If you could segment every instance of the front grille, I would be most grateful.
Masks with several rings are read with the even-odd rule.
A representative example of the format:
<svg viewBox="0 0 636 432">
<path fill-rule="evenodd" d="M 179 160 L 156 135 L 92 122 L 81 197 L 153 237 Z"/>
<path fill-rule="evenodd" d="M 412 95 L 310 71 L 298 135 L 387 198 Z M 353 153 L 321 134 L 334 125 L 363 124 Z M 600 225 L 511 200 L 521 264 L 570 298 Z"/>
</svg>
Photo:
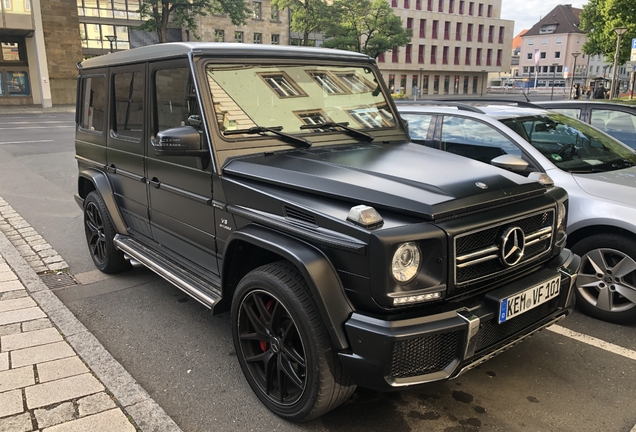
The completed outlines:
<svg viewBox="0 0 636 432">
<path fill-rule="evenodd" d="M 513 269 L 540 257 L 551 248 L 554 217 L 554 210 L 548 210 L 520 218 L 458 236 L 455 239 L 455 285 L 464 286 L 477 281 L 495 276 L 505 271 Z M 520 227 L 525 234 L 526 244 L 523 257 L 520 262 L 511 267 L 504 265 L 500 258 L 500 238 L 505 230 L 510 227 Z"/>
<path fill-rule="evenodd" d="M 446 368 L 458 355 L 459 336 L 463 332 L 454 332 L 431 335 L 413 339 L 406 340 L 395 343 L 394 348 L 390 372 L 390 376 L 394 378 L 405 378 L 423 375 L 440 371 Z"/>
<path fill-rule="evenodd" d="M 495 319 L 482 323 L 477 335 L 476 352 L 489 347 L 502 341 L 518 332 L 531 326 L 535 323 L 546 317 L 555 311 L 559 300 L 556 298 L 533 309 L 507 322 L 500 324 Z"/>
</svg>

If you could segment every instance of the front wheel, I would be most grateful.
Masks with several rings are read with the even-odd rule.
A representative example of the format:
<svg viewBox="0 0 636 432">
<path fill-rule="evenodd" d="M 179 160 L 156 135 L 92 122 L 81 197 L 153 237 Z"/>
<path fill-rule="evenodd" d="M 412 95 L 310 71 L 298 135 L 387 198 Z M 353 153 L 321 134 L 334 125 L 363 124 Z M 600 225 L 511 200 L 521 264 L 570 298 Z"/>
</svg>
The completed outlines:
<svg viewBox="0 0 636 432">
<path fill-rule="evenodd" d="M 303 279 L 293 266 L 286 262 L 278 262 L 255 269 L 242 279 L 235 292 L 232 307 L 232 320 L 234 344 L 241 367 L 248 382 L 258 397 L 272 412 L 290 421 L 305 421 L 319 416 L 338 406 L 350 397 L 356 388 L 343 370 L 337 355 L 332 348 L 329 337 L 313 300 Z"/>
<path fill-rule="evenodd" d="M 586 314 L 602 320 L 617 323 L 629 323 L 636 322 L 636 242 L 626 237 L 613 234 L 597 234 L 585 238 L 578 242 L 572 247 L 572 251 L 581 256 L 582 260 L 576 283 L 577 306 Z"/>
</svg>

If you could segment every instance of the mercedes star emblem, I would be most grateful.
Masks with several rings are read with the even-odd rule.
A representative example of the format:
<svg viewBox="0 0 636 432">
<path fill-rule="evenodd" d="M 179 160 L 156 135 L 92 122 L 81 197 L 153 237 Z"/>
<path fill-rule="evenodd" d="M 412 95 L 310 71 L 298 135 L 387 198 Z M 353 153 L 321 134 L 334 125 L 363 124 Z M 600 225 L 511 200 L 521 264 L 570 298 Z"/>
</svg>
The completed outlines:
<svg viewBox="0 0 636 432">
<path fill-rule="evenodd" d="M 525 238 L 524 231 L 519 227 L 508 227 L 503 233 L 500 238 L 500 258 L 503 264 L 509 267 L 513 266 L 520 262 L 524 255 L 525 243 Z"/>
</svg>

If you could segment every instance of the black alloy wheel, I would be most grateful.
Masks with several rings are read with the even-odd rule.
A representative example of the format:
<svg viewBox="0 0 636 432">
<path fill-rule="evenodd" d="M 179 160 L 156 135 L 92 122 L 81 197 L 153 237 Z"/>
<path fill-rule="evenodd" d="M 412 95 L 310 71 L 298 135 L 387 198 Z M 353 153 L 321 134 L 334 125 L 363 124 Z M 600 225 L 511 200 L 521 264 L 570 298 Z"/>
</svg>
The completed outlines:
<svg viewBox="0 0 636 432">
<path fill-rule="evenodd" d="M 344 371 L 336 352 L 332 347 L 329 336 L 305 281 L 291 263 L 282 261 L 263 266 L 251 271 L 240 282 L 234 294 L 232 306 L 232 323 L 234 344 L 239 362 L 247 381 L 262 403 L 276 414 L 290 421 L 305 421 L 319 416 L 340 405 L 352 395 L 356 387 Z"/>
<path fill-rule="evenodd" d="M 129 267 L 129 263 L 124 257 L 123 252 L 117 249 L 113 242 L 115 231 L 109 214 L 105 206 L 101 197 L 97 192 L 93 191 L 86 197 L 84 205 L 84 220 L 85 232 L 87 243 L 92 260 L 98 269 L 105 273 L 115 273 L 123 270 Z"/>
</svg>

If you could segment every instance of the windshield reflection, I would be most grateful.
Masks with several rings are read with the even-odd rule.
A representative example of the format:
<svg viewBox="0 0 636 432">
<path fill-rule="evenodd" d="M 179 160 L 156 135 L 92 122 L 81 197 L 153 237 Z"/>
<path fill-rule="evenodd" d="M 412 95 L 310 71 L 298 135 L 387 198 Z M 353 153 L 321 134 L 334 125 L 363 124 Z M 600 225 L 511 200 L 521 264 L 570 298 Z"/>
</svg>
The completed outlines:
<svg viewBox="0 0 636 432">
<path fill-rule="evenodd" d="M 636 165 L 636 154 L 633 150 L 612 138 L 582 122 L 559 113 L 552 113 L 500 120 L 530 143 L 560 169 L 568 172 L 577 173 L 603 172 L 621 169 Z"/>
</svg>

